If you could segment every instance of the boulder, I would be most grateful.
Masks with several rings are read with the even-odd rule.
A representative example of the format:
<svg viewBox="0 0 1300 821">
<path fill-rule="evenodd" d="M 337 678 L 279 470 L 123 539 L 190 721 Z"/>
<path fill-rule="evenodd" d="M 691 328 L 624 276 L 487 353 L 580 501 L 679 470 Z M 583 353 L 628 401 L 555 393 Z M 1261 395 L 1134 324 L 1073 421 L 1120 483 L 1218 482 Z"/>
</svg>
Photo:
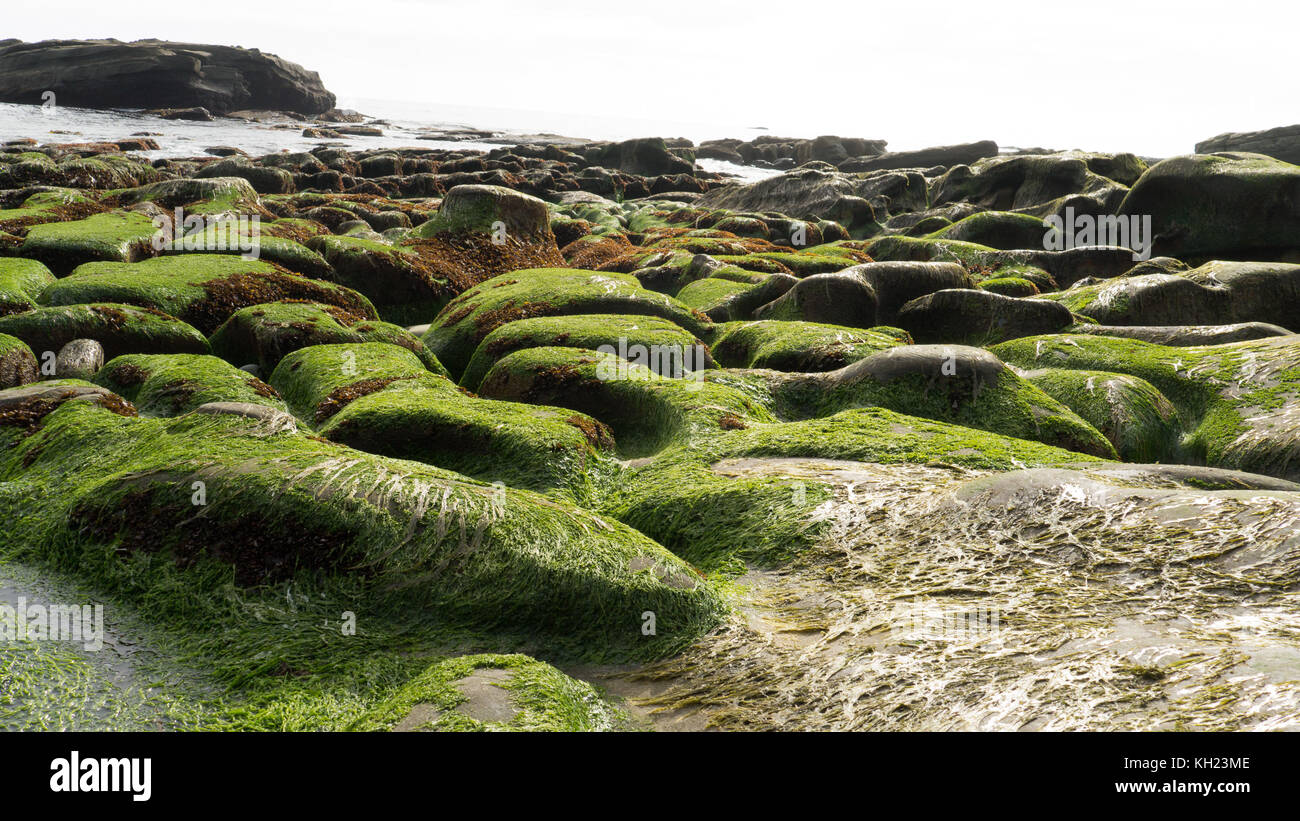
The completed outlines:
<svg viewBox="0 0 1300 821">
<path fill-rule="evenodd" d="M 1153 165 L 1134 185 L 1119 207 L 1120 216 L 1150 216 L 1154 254 L 1189 259 L 1237 258 L 1284 259 L 1300 250 L 1300 167 L 1259 154 L 1221 153 L 1173 157 Z"/>
<path fill-rule="evenodd" d="M 1258 131 L 1237 133 L 1227 132 L 1195 144 L 1195 154 L 1211 154 L 1223 152 L 1244 152 L 1261 154 L 1293 164 L 1300 164 L 1300 124 Z"/>
<path fill-rule="evenodd" d="M 935 342 L 977 344 L 991 344 L 1021 337 L 1059 332 L 1073 323 L 1073 317 L 1065 306 L 1045 300 L 1014 298 L 979 289 L 947 289 L 908 302 L 899 312 L 896 324 L 911 333 L 918 342 Z"/>
</svg>

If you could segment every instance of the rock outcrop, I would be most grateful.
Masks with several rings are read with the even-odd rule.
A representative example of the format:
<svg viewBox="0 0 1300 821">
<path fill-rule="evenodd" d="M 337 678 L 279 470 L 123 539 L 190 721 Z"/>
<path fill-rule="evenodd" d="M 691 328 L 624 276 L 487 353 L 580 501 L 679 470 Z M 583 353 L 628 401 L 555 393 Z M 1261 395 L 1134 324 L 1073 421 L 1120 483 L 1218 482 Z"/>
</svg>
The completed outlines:
<svg viewBox="0 0 1300 821">
<path fill-rule="evenodd" d="M 41 104 L 46 90 L 54 93 L 55 104 L 89 108 L 189 109 L 200 107 L 217 115 L 241 109 L 268 109 L 312 115 L 334 108 L 336 97 L 323 86 L 318 74 L 277 56 L 254 49 L 152 40 L 125 42 L 114 40 L 52 40 L 30 43 L 16 42 L 0 47 L 0 101 Z"/>
</svg>

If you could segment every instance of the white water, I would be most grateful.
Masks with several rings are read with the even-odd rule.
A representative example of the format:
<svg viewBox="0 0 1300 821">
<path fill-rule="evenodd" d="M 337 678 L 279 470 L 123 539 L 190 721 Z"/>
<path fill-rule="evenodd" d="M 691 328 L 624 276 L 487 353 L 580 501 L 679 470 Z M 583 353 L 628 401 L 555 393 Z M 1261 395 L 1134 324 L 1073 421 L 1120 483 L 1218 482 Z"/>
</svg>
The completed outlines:
<svg viewBox="0 0 1300 821">
<path fill-rule="evenodd" d="M 235 146 L 254 156 L 285 151 L 306 151 L 325 143 L 344 145 L 351 150 L 406 147 L 487 151 L 509 143 L 511 136 L 546 134 L 593 139 L 624 139 L 640 136 L 682 136 L 687 132 L 670 130 L 679 124 L 668 123 L 659 128 L 649 121 L 617 120 L 595 116 L 571 118 L 540 113 L 536 122 L 530 121 L 531 112 L 459 107 L 424 108 L 376 101 L 343 100 L 340 107 L 353 107 L 365 114 L 388 121 L 380 126 L 385 135 L 377 137 L 347 137 L 329 140 L 302 137 L 303 126 L 329 128 L 332 124 L 294 123 L 294 128 L 275 128 L 272 124 L 223 119 L 206 122 L 167 120 L 130 111 L 105 111 L 59 106 L 47 109 L 34 105 L 0 103 L 0 142 L 25 138 L 37 139 L 38 143 L 115 141 L 148 131 L 161 148 L 142 153 L 150 158 L 203 156 L 206 147 Z M 465 127 L 496 131 L 502 135 L 490 142 L 419 139 L 430 131 Z M 699 164 L 703 169 L 736 175 L 746 180 L 761 179 L 776 173 L 715 160 L 702 160 Z M 760 131 L 743 128 L 747 140 Z M 709 131 L 695 132 L 695 139 L 706 139 Z"/>
</svg>

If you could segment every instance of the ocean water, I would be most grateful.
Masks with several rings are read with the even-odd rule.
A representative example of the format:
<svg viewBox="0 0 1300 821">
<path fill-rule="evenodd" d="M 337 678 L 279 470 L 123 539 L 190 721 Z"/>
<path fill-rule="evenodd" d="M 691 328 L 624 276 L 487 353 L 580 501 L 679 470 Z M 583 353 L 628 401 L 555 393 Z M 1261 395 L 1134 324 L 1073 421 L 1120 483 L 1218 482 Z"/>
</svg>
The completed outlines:
<svg viewBox="0 0 1300 821">
<path fill-rule="evenodd" d="M 510 142 L 510 137 L 545 134 L 591 139 L 624 139 L 643 136 L 686 137 L 698 141 L 724 135 L 727 130 L 700 124 L 656 122 L 459 106 L 424 106 L 380 100 L 342 99 L 339 105 L 382 120 L 383 137 L 303 138 L 301 131 L 309 122 L 295 123 L 293 128 L 276 128 L 274 124 L 225 119 L 203 122 L 167 120 L 137 112 L 0 103 L 0 142 L 29 137 L 40 142 L 92 142 L 122 139 L 147 131 L 161 148 L 141 153 L 151 158 L 202 156 L 209 146 L 235 146 L 254 156 L 285 151 L 307 151 L 324 143 L 344 145 L 351 150 L 408 147 L 432 149 L 492 150 Z M 730 174 L 747 181 L 765 178 L 777 172 L 713 160 L 701 160 L 698 165 L 707 170 Z M 423 133 L 452 128 L 471 128 L 498 132 L 492 141 L 419 139 Z M 766 131 L 754 128 L 732 129 L 738 138 L 749 139 Z"/>
</svg>

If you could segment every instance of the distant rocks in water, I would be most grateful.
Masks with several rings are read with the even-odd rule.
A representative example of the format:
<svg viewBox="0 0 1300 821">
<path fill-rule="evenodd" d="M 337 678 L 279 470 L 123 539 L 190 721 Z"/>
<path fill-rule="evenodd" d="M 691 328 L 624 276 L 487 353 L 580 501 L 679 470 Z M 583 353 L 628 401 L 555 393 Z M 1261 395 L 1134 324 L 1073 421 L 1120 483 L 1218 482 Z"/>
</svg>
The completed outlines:
<svg viewBox="0 0 1300 821">
<path fill-rule="evenodd" d="M 1245 152 L 1262 154 L 1293 164 L 1300 164 L 1300 124 L 1249 132 L 1227 132 L 1196 144 L 1195 149 L 1196 154 L 1208 154 L 1222 152 Z"/>
<path fill-rule="evenodd" d="M 0 47 L 0 101 L 33 104 L 43 103 L 43 93 L 54 92 L 56 104 L 89 108 L 164 108 L 188 110 L 203 109 L 218 115 L 241 109 L 260 108 L 314 115 L 333 110 L 336 97 L 322 85 L 318 74 L 279 57 L 256 49 L 152 40 L 125 42 L 114 40 L 50 40 L 31 43 L 10 40 Z"/>
<path fill-rule="evenodd" d="M 998 145 L 992 141 L 986 140 L 979 142 L 927 148 L 918 150 L 886 153 L 875 157 L 861 157 L 843 161 L 838 164 L 839 169 L 847 171 L 864 171 L 909 168 L 928 168 L 938 166 L 952 166 L 962 164 L 969 164 L 981 159 L 998 156 Z"/>
<path fill-rule="evenodd" d="M 933 147 L 913 151 L 887 152 L 885 140 L 841 137 L 826 135 L 810 139 L 793 139 L 766 135 L 747 142 L 736 139 L 709 140 L 700 144 L 696 155 L 702 158 L 787 170 L 815 161 L 829 164 L 842 170 L 854 172 L 886 169 L 923 168 L 971 163 L 983 158 L 997 156 L 999 152 L 997 144 L 988 140 L 972 143 Z"/>
<path fill-rule="evenodd" d="M 214 119 L 210 111 L 203 107 L 191 107 L 189 108 L 173 108 L 151 109 L 145 111 L 146 114 L 169 120 L 206 121 L 210 121 Z"/>
<path fill-rule="evenodd" d="M 811 139 L 792 138 L 764 135 L 747 142 L 735 139 L 710 140 L 700 144 L 699 157 L 784 169 L 815 160 L 835 164 L 857 157 L 876 156 L 885 153 L 886 141 L 882 140 L 843 137 L 827 135 Z"/>
</svg>

